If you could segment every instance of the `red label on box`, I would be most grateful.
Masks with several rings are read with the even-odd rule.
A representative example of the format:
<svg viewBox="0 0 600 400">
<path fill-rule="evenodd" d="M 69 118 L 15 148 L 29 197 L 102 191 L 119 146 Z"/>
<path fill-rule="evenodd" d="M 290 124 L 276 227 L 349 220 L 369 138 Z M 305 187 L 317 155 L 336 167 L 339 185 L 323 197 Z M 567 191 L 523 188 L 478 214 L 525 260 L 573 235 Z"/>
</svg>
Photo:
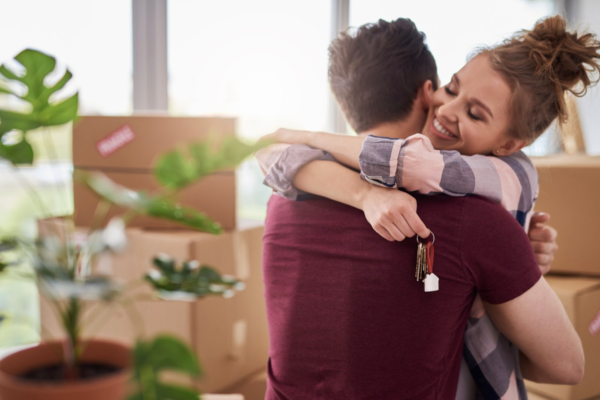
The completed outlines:
<svg viewBox="0 0 600 400">
<path fill-rule="evenodd" d="M 588 327 L 589 332 L 594 336 L 598 335 L 599 332 L 600 334 L 600 311 L 599 311 L 590 323 Z"/>
<path fill-rule="evenodd" d="M 103 139 L 98 142 L 96 146 L 98 150 L 103 157 L 107 157 L 122 147 L 129 143 L 135 139 L 135 135 L 129 126 L 130 125 L 124 125 Z"/>
</svg>

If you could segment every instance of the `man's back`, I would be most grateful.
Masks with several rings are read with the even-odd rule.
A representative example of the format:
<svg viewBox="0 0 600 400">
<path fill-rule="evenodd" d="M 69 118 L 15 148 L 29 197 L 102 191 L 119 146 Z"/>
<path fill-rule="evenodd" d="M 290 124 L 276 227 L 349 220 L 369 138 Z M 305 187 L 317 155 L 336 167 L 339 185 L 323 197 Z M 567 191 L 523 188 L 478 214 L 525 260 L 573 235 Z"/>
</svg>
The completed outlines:
<svg viewBox="0 0 600 400">
<path fill-rule="evenodd" d="M 478 286 L 485 301 L 500 303 L 518 296 L 538 281 L 539 273 L 525 234 L 512 217 L 498 206 L 480 198 L 451 198 L 444 196 L 418 196 L 419 213 L 424 222 L 436 234 L 434 271 L 440 279 L 439 292 L 425 293 L 422 283 L 415 281 L 416 240 L 408 239 L 403 242 L 386 242 L 369 227 L 361 211 L 323 199 L 295 203 L 274 195 L 270 200 L 264 240 L 264 278 L 271 340 L 268 399 L 439 399 L 454 398 L 462 350 L 463 335 L 471 304 Z M 496 235 L 500 238 L 510 236 L 495 247 L 491 242 Z M 485 227 L 480 227 L 478 219 L 488 219 Z"/>
</svg>

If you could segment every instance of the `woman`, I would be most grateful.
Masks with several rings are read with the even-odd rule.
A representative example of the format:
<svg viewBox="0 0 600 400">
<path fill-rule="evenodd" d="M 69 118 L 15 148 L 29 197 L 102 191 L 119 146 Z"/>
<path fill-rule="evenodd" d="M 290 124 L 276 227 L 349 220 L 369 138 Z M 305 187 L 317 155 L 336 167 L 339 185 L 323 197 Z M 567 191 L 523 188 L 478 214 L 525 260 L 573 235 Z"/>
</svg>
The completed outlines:
<svg viewBox="0 0 600 400">
<path fill-rule="evenodd" d="M 557 117 L 562 121 L 567 117 L 563 93 L 568 90 L 580 95 L 591 82 L 584 63 L 597 70 L 598 44 L 590 34 L 579 36 L 566 32 L 564 20 L 557 16 L 537 24 L 532 32 L 521 32 L 499 46 L 483 50 L 454 76 L 451 83 L 434 94 L 423 133 L 437 150 L 456 150 L 465 155 L 480 154 L 511 155 L 536 139 Z M 424 232 L 422 224 L 414 214 L 416 207 L 414 200 L 404 193 L 376 190 L 356 181 L 356 176 L 332 164 L 317 161 L 302 169 L 293 182 L 299 189 L 334 199 L 364 210 L 368 220 L 381 235 L 391 240 Z M 332 152 L 337 159 L 358 168 L 359 153 L 365 139 L 313 134 L 303 135 L 283 130 L 272 136 L 280 142 L 308 144 Z M 530 370 L 532 364 L 522 363 L 525 376 L 541 377 Z M 409 189 L 430 192 L 425 184 L 425 190 L 418 187 Z M 580 82 L 584 88 L 578 92 L 575 88 Z M 407 172 L 399 170 L 400 177 Z"/>
</svg>

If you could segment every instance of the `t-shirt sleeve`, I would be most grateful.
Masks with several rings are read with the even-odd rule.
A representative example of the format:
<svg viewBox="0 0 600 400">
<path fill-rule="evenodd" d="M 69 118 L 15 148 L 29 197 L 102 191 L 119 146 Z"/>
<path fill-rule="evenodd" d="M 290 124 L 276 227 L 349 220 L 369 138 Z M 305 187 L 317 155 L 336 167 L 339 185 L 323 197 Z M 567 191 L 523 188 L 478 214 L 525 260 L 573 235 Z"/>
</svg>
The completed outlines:
<svg viewBox="0 0 600 400">
<path fill-rule="evenodd" d="M 462 261 L 466 274 L 471 276 L 483 300 L 493 304 L 499 304 L 512 300 L 529 290 L 541 278 L 541 272 L 537 264 L 530 241 L 523 229 L 511 214 L 497 204 L 480 197 L 469 197 L 463 215 L 463 222 L 460 241 L 460 250 Z"/>
</svg>

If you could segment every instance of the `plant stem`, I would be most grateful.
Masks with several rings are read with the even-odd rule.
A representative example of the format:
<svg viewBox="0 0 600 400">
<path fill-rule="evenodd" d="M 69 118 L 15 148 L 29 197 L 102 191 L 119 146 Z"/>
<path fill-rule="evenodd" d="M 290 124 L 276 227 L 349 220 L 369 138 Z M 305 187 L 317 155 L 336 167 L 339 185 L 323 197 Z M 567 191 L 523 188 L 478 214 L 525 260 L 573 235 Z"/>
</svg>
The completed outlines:
<svg viewBox="0 0 600 400">
<path fill-rule="evenodd" d="M 32 198 L 32 200 L 42 213 L 42 219 L 49 217 L 52 215 L 48 209 L 46 205 L 42 200 L 41 196 L 39 194 L 31 184 L 27 178 L 23 173 L 22 169 L 13 165 L 12 168 L 17 174 L 22 175 L 21 179 L 19 179 L 19 182 L 22 182 L 26 190 L 28 191 Z"/>
<path fill-rule="evenodd" d="M 92 220 L 90 224 L 89 233 L 90 234 L 95 230 L 101 226 L 107 215 L 112 205 L 112 204 L 103 198 L 100 198 L 95 210 Z"/>
<path fill-rule="evenodd" d="M 79 354 L 78 350 L 79 340 L 79 320 L 81 308 L 81 304 L 79 299 L 73 297 L 69 299 L 66 312 L 63 315 L 63 320 L 64 326 L 67 332 L 67 338 L 64 349 L 65 353 L 65 379 L 70 380 L 77 379 L 78 375 Z"/>
<path fill-rule="evenodd" d="M 42 132 L 44 137 L 45 146 L 47 151 L 50 156 L 50 160 L 57 162 L 59 161 L 57 155 L 55 148 L 53 139 L 49 132 Z M 65 181 L 64 183 L 62 192 L 64 197 L 65 203 L 65 207 L 69 203 L 68 192 L 69 188 L 67 183 Z M 56 176 L 56 170 L 52 164 L 52 169 L 58 182 L 61 182 L 60 176 Z M 61 191 L 58 185 L 55 186 L 60 194 Z"/>
</svg>

